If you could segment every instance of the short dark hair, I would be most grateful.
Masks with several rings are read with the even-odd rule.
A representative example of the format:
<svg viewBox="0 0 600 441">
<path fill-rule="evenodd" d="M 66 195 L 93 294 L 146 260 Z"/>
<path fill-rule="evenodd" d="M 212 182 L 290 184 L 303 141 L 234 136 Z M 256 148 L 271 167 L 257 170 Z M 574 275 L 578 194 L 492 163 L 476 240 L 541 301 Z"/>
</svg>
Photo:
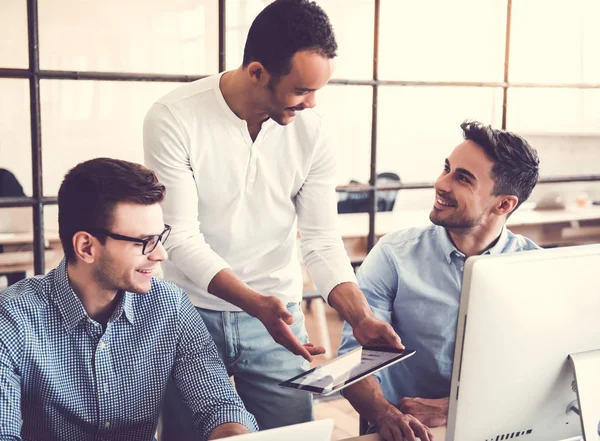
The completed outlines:
<svg viewBox="0 0 600 441">
<path fill-rule="evenodd" d="M 334 58 L 337 54 L 337 44 L 332 26 L 326 13 L 314 1 L 304 0 L 276 0 L 263 9 L 254 20 L 248 33 L 244 51 L 243 66 L 247 67 L 251 62 L 256 61 L 260 62 L 276 80 L 282 76 L 287 75 L 291 70 L 291 60 L 296 51 L 311 50 L 327 58 Z"/>
<path fill-rule="evenodd" d="M 66 258 L 71 262 L 75 262 L 75 254 L 72 242 L 73 235 L 79 231 L 84 231 L 92 229 L 109 229 L 112 224 L 114 209 L 117 203 L 122 202 L 150 205 L 161 202 L 165 194 L 165 186 L 160 184 L 154 172 L 139 164 L 111 158 L 96 158 L 79 164 L 70 170 L 65 176 L 58 193 L 58 212 L 59 234 Z"/>
<path fill-rule="evenodd" d="M 492 178 L 494 182 L 493 195 L 512 195 L 517 196 L 519 201 L 515 209 L 528 199 L 539 178 L 539 158 L 537 153 L 523 137 L 509 131 L 494 129 L 489 125 L 485 125 L 480 122 L 467 120 L 460 125 L 465 140 L 469 140 L 479 145 L 484 151 L 486 155 L 494 164 L 492 168 Z"/>
</svg>

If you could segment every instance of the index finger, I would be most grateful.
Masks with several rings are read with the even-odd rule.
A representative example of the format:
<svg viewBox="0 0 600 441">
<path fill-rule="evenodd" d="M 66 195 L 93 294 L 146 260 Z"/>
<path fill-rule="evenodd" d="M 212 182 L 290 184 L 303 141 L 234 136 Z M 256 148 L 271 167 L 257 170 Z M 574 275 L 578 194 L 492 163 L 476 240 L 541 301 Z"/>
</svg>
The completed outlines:
<svg viewBox="0 0 600 441">
<path fill-rule="evenodd" d="M 433 441 L 433 435 L 428 427 L 422 424 L 417 420 L 415 423 L 415 427 L 413 427 L 415 434 L 419 437 L 421 441 Z"/>
<path fill-rule="evenodd" d="M 411 426 L 411 423 L 403 420 L 400 424 L 400 428 L 403 434 L 407 441 L 416 441 L 415 434 Z M 428 441 L 426 440 L 421 440 L 424 441 Z M 410 418 L 410 416 L 407 417 Z"/>
<path fill-rule="evenodd" d="M 391 346 L 396 349 L 403 350 L 406 348 L 402 343 L 400 338 L 394 330 L 392 326 L 387 325 L 383 327 L 383 331 L 382 336 L 385 341 Z"/>
<path fill-rule="evenodd" d="M 425 428 L 426 430 L 430 441 L 433 441 L 435 437 L 434 436 L 432 432 L 429 427 L 425 426 Z"/>
</svg>

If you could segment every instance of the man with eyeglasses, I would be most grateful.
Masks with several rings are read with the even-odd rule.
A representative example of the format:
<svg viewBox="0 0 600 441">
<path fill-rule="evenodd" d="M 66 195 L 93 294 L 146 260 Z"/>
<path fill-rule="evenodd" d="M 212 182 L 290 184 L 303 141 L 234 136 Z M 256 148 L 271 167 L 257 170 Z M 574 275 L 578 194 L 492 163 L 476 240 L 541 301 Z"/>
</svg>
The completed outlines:
<svg viewBox="0 0 600 441">
<path fill-rule="evenodd" d="M 166 191 L 153 172 L 138 164 L 100 157 L 83 163 L 68 172 L 59 190 L 59 231 L 65 257 L 59 266 L 44 276 L 24 280 L 3 291 L 0 300 L 0 440 L 46 440 L 69 439 L 83 441 L 110 440 L 153 441 L 167 380 L 172 377 L 194 418 L 198 439 L 215 439 L 256 430 L 257 424 L 236 393 L 204 323 L 183 290 L 168 282 L 152 277 L 167 254 L 163 247 L 171 228 L 164 224 L 160 204 Z"/>
</svg>

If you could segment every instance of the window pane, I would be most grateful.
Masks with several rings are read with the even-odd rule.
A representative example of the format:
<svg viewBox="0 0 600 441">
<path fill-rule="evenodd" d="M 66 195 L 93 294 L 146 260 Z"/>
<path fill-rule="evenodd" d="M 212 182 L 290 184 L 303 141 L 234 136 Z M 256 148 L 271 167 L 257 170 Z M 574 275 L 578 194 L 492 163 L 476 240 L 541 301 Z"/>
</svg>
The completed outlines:
<svg viewBox="0 0 600 441">
<path fill-rule="evenodd" d="M 46 195 L 56 195 L 65 173 L 71 168 L 82 161 L 97 157 L 111 157 L 143 163 L 142 130 L 143 118 L 153 102 L 179 85 L 171 83 L 137 82 L 112 82 L 44 80 L 41 84 L 41 95 L 44 179 L 44 191 Z"/>
<path fill-rule="evenodd" d="M 552 89 L 527 89 L 515 88 L 509 89 L 507 117 L 507 128 L 523 135 L 540 154 L 540 171 L 542 176 L 551 176 L 589 174 L 600 174 L 600 90 Z"/>
<path fill-rule="evenodd" d="M 242 62 L 245 43 L 248 31 L 252 22 L 264 7 L 271 3 L 271 0 L 243 0 L 231 1 L 226 1 L 226 69 L 234 69 L 240 66 Z"/>
<path fill-rule="evenodd" d="M 415 1 L 407 0 L 382 0 L 381 7 L 380 50 L 380 78 L 394 80 L 454 81 L 503 81 L 506 14 L 506 0 Z"/>
<path fill-rule="evenodd" d="M 444 160 L 462 140 L 462 132 L 459 126 L 466 119 L 475 119 L 499 128 L 501 124 L 502 90 L 493 88 L 463 87 L 408 87 L 384 86 L 380 88 L 378 119 L 378 137 L 377 156 L 378 172 L 393 172 L 399 175 L 403 183 L 416 182 L 434 182 L 442 170 Z"/>
<path fill-rule="evenodd" d="M 367 212 L 352 212 L 338 215 L 338 223 L 340 234 L 343 239 L 345 248 L 348 256 L 353 263 L 361 263 L 365 258 L 367 254 L 367 240 L 369 229 L 369 218 Z M 376 221 L 377 224 L 377 216 Z"/>
<path fill-rule="evenodd" d="M 26 277 L 34 276 L 33 225 L 32 207 L 11 207 L 9 208 L 0 208 L 0 291 L 6 287 Z M 57 266 L 63 256 L 62 248 L 59 240 L 56 222 L 57 213 L 56 206 L 51 206 L 55 225 L 51 228 L 45 228 L 45 255 L 46 273 Z"/>
<path fill-rule="evenodd" d="M 1 180 L 0 197 L 23 196 L 22 191 L 28 196 L 32 196 L 31 153 L 31 137 L 29 95 L 29 81 L 22 79 L 0 79 L 0 94 L 2 101 L 0 108 L 0 151 L 0 168 L 5 178 Z"/>
<path fill-rule="evenodd" d="M 0 208 L 0 291 L 26 277 L 26 271 L 33 269 L 33 261 L 32 242 L 33 238 L 32 209 L 29 207 L 11 207 L 9 208 Z"/>
<path fill-rule="evenodd" d="M 28 68 L 28 42 L 27 19 L 26 3 L 22 0 L 2 0 L 0 16 L 0 68 Z"/>
<path fill-rule="evenodd" d="M 322 0 L 318 3 L 328 15 L 334 29 L 339 48 L 335 64 L 334 78 L 361 79 L 372 79 L 374 8 L 372 0 L 346 0 L 342 3 L 338 0 Z M 247 34 L 253 20 L 271 1 L 267 0 L 239 0 L 226 2 L 226 59 L 227 69 L 234 69 L 241 65 Z"/>
<path fill-rule="evenodd" d="M 328 85 L 317 93 L 317 110 L 323 114 L 330 134 L 337 149 L 337 184 L 342 185 L 348 184 L 351 179 L 364 183 L 368 183 L 370 172 L 371 120 L 372 98 L 372 87 L 361 86 Z"/>
<path fill-rule="evenodd" d="M 600 3 L 596 0 L 574 0 L 567 2 L 550 2 L 543 0 L 513 1 L 511 28 L 510 80 L 518 82 L 600 83 L 600 28 L 597 22 L 600 15 Z"/>
<path fill-rule="evenodd" d="M 338 46 L 338 55 L 335 60 L 335 67 L 334 78 L 349 79 L 372 79 L 372 73 L 374 37 L 374 0 L 346 0 L 342 2 L 338 0 L 322 0 L 318 2 L 328 15 L 334 29 Z"/>
<path fill-rule="evenodd" d="M 173 2 L 158 0 L 132 0 L 128 1 L 110 0 L 100 2 L 89 0 L 38 0 L 40 23 L 40 64 L 43 69 L 157 73 L 172 74 L 203 74 L 216 73 L 218 68 L 218 6 L 215 0 L 181 0 Z"/>
</svg>

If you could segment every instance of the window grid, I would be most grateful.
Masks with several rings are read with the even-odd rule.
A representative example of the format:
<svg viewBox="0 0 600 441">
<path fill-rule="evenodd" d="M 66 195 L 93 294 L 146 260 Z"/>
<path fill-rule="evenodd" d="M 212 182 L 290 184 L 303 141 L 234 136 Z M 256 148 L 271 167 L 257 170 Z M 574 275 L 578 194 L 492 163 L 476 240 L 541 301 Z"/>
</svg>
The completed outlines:
<svg viewBox="0 0 600 441">
<path fill-rule="evenodd" d="M 25 207 L 29 206 L 33 208 L 34 241 L 34 274 L 44 274 L 44 206 L 57 204 L 57 198 L 44 196 L 43 182 L 40 96 L 40 80 L 47 79 L 112 81 L 173 82 L 190 82 L 206 76 L 111 72 L 40 70 L 39 63 L 39 29 L 37 0 L 27 0 L 27 18 L 29 69 L 0 68 L 0 78 L 20 78 L 29 80 L 30 97 L 32 166 L 33 197 L 7 198 L 0 198 L 0 207 Z M 372 74 L 372 80 L 360 80 L 336 79 L 329 83 L 338 86 L 346 85 L 372 87 L 373 99 L 371 126 L 371 153 L 369 185 L 358 190 L 346 185 L 336 187 L 338 191 L 348 191 L 365 192 L 369 193 L 369 218 L 368 251 L 375 244 L 376 191 L 404 189 L 414 189 L 433 188 L 432 182 L 390 185 L 378 188 L 375 186 L 377 170 L 376 156 L 377 148 L 378 96 L 379 86 L 410 86 L 495 87 L 503 89 L 502 128 L 506 129 L 506 121 L 508 101 L 508 88 L 557 88 L 580 89 L 600 89 L 600 84 L 582 83 L 577 84 L 513 82 L 508 82 L 509 66 L 512 0 L 506 0 L 506 19 L 504 69 L 502 82 L 419 81 L 387 80 L 379 80 L 378 70 L 380 27 L 380 0 L 374 0 L 374 33 L 373 37 L 374 51 Z M 225 70 L 226 54 L 225 42 L 226 32 L 226 0 L 217 0 L 219 13 L 218 30 L 219 43 L 218 60 L 219 71 Z M 539 181 L 545 183 L 583 182 L 600 180 L 600 175 L 547 178 Z"/>
</svg>

